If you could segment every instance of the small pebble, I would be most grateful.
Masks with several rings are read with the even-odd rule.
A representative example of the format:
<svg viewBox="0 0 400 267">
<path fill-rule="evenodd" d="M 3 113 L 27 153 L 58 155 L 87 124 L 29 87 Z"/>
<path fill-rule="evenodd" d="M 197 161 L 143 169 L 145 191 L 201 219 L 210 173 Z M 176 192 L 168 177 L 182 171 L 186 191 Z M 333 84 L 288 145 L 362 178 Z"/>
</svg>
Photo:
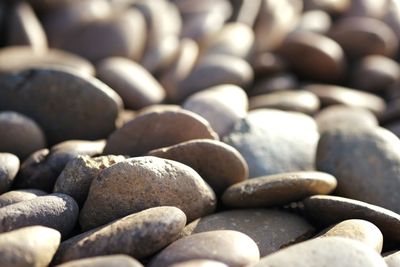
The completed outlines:
<svg viewBox="0 0 400 267">
<path fill-rule="evenodd" d="M 47 193 L 41 190 L 35 189 L 25 189 L 21 190 L 15 190 L 9 191 L 0 195 L 0 208 L 16 203 L 27 200 L 33 199 L 39 196 L 43 196 L 47 194 Z"/>
<path fill-rule="evenodd" d="M 18 171 L 19 171 L 20 163 L 18 157 L 12 154 L 8 153 L 0 153 L 0 194 L 7 192 L 10 188 Z"/>
</svg>

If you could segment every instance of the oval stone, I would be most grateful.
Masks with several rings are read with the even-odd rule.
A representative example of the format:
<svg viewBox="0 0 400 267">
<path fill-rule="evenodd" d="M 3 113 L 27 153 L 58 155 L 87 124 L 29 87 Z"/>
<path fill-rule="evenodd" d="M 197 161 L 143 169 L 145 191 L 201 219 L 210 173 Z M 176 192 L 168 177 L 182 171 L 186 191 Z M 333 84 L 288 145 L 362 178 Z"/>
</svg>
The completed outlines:
<svg viewBox="0 0 400 267">
<path fill-rule="evenodd" d="M 175 206 L 181 209 L 186 215 L 189 222 L 214 211 L 216 203 L 216 198 L 214 192 L 202 178 L 191 168 L 179 162 L 148 156 L 144 157 L 131 158 L 125 161 L 117 163 L 102 171 L 97 178 L 92 181 L 87 199 L 80 213 L 80 222 L 83 229 L 89 229 L 109 222 L 114 219 L 149 208 L 162 205 L 167 206 Z"/>
<path fill-rule="evenodd" d="M 20 163 L 18 157 L 13 154 L 7 153 L 0 153 L 0 194 L 7 192 L 10 188 L 18 171 L 19 171 Z"/>
<path fill-rule="evenodd" d="M 27 200 L 33 199 L 39 196 L 43 196 L 47 194 L 47 193 L 41 190 L 35 189 L 27 189 L 23 190 L 17 190 L 9 191 L 0 195 L 0 208 L 16 203 Z"/>
<path fill-rule="evenodd" d="M 131 257 L 124 255 L 120 254 L 122 255 L 111 255 L 94 257 L 78 260 L 69 261 L 65 263 L 58 265 L 55 266 L 57 267 L 105 267 L 109 266 L 122 267 L 143 267 L 143 265 L 139 262 Z"/>
</svg>

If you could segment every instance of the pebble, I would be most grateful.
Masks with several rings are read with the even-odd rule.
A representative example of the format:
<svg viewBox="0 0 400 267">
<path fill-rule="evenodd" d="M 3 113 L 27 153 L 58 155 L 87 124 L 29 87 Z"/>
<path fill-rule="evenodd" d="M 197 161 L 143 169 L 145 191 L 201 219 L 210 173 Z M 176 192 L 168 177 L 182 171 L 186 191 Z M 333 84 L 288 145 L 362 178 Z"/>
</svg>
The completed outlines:
<svg viewBox="0 0 400 267">
<path fill-rule="evenodd" d="M 353 219 L 360 219 L 368 221 L 376 225 L 384 235 L 385 240 L 392 240 L 396 241 L 400 240 L 400 215 L 391 211 L 378 206 L 372 205 L 364 202 L 346 198 L 333 196 L 316 195 L 308 198 L 304 201 L 305 211 L 308 216 L 315 221 L 326 226 L 327 225 L 338 223 L 344 220 Z"/>
<path fill-rule="evenodd" d="M 261 79 L 255 83 L 254 87 L 250 89 L 249 93 L 250 97 L 272 93 L 279 91 L 289 90 L 293 90 L 293 88 L 298 88 L 298 82 L 295 76 L 291 74 L 286 72 L 281 72 L 283 73 L 273 74 Z M 251 97 L 250 100 L 251 102 Z"/>
<path fill-rule="evenodd" d="M 117 163 L 102 171 L 97 178 L 92 181 L 87 199 L 80 213 L 80 223 L 83 229 L 87 230 L 106 223 L 123 216 L 149 208 L 162 205 L 175 206 L 181 209 L 186 215 L 189 222 L 214 211 L 216 203 L 216 198 L 214 192 L 204 180 L 191 168 L 181 163 L 175 161 L 148 156 L 142 157 L 131 158 L 125 161 Z"/>
<path fill-rule="evenodd" d="M 233 85 L 226 84 L 212 87 L 209 88 L 196 93 L 187 98 L 182 105 L 183 108 L 198 114 L 207 120 L 220 137 L 228 133 L 236 122 L 245 117 L 246 117 L 248 108 L 248 100 L 245 91 L 240 87 Z"/>
<path fill-rule="evenodd" d="M 257 77 L 261 75 L 271 76 L 272 75 L 276 75 L 287 70 L 288 69 L 287 62 L 282 57 L 275 53 L 271 52 L 261 52 L 263 53 L 258 53 L 252 56 L 249 60 L 252 67 Z"/>
<path fill-rule="evenodd" d="M 241 232 L 228 230 L 218 230 L 194 234 L 180 239 L 174 242 L 154 257 L 148 265 L 150 267 L 167 266 L 181 262 L 197 259 L 207 259 L 221 262 L 233 267 L 246 266 L 258 262 L 259 258 L 259 250 L 256 243 L 249 237 Z"/>
<path fill-rule="evenodd" d="M 97 139 L 105 137 L 115 129 L 115 121 L 122 104 L 121 100 L 117 94 L 106 85 L 94 78 L 86 76 L 74 71 L 46 68 L 44 69 L 30 69 L 22 72 L 0 75 L 0 106 L 2 110 L 14 110 L 30 117 L 36 121 L 43 129 L 50 144 L 54 144 L 61 141 L 71 139 Z"/>
<path fill-rule="evenodd" d="M 147 112 L 136 117 L 122 127 L 118 129 L 109 136 L 104 151 L 105 154 L 120 154 L 134 156 L 141 156 L 154 149 L 173 145 L 194 139 L 218 139 L 218 135 L 213 130 L 207 121 L 200 116 L 192 112 L 183 110 L 166 110 L 162 111 L 157 111 Z"/>
<path fill-rule="evenodd" d="M 86 199 L 92 180 L 94 180 L 103 169 L 105 169 L 114 164 L 125 160 L 125 157 L 121 156 L 108 155 L 104 156 L 96 157 L 92 158 L 86 155 L 82 156 L 79 155 L 72 160 L 70 160 L 61 173 L 58 177 L 54 186 L 53 192 L 58 193 L 63 193 L 73 197 L 80 207 L 83 205 Z"/>
<path fill-rule="evenodd" d="M 19 266 L 23 267 L 26 266 L 45 267 L 49 265 L 60 243 L 61 235 L 57 230 L 41 226 L 31 226 L 0 234 L 0 266 Z"/>
<path fill-rule="evenodd" d="M 336 178 L 329 174 L 320 172 L 293 172 L 289 173 L 283 173 L 255 178 L 234 184 L 227 188 L 223 194 L 221 200 L 227 207 L 244 208 L 269 207 L 280 206 L 304 199 L 309 196 L 319 194 L 329 194 L 336 188 L 337 182 Z"/>
<path fill-rule="evenodd" d="M 169 265 L 169 267 L 228 267 L 228 265 L 224 264 L 224 263 L 212 260 L 206 260 L 199 259 L 195 260 L 192 260 L 180 262 L 175 264 Z"/>
<path fill-rule="evenodd" d="M 325 11 L 316 9 L 317 10 L 312 10 L 306 11 L 302 14 L 301 18 L 296 27 L 296 31 L 308 31 L 322 34 L 326 34 L 329 30 L 331 26 L 332 22 L 332 20 L 329 14 Z"/>
<path fill-rule="evenodd" d="M 349 5 L 346 10 L 345 15 L 351 17 L 366 17 L 381 18 L 387 10 L 387 1 L 383 0 L 353 0 L 348 2 Z"/>
<path fill-rule="evenodd" d="M 7 192 L 10 188 L 18 171 L 20 166 L 20 162 L 18 158 L 18 157 L 13 154 L 9 153 L 0 153 L 0 194 Z"/>
<path fill-rule="evenodd" d="M 316 166 L 318 170 L 330 173 L 336 177 L 338 181 L 338 185 L 335 194 L 341 196 L 355 199 L 386 208 L 398 213 L 400 213 L 400 208 L 398 204 L 400 199 L 397 193 L 397 189 L 400 185 L 400 141 L 394 134 L 387 130 L 382 128 L 364 128 L 354 129 L 344 128 L 326 132 L 322 134 L 318 144 Z"/>
<path fill-rule="evenodd" d="M 395 267 L 399 266 L 400 262 L 400 252 L 398 251 L 396 252 L 391 254 L 384 257 L 384 259 L 388 267 Z"/>
<path fill-rule="evenodd" d="M 47 193 L 41 190 L 35 189 L 26 189 L 22 190 L 15 190 L 9 191 L 0 195 L 0 208 L 16 203 L 27 200 L 33 199 L 39 196 L 43 196 L 47 194 Z"/>
<path fill-rule="evenodd" d="M 129 215 L 105 225 L 73 237 L 61 243 L 54 260 L 56 263 L 60 263 L 78 259 L 104 255 L 117 254 L 124 254 L 129 255 L 137 259 L 148 257 L 161 249 L 176 240 L 186 223 L 186 216 L 182 211 L 174 207 L 162 207 L 160 206 Z"/>
<path fill-rule="evenodd" d="M 383 236 L 381 232 L 378 227 L 368 221 L 356 219 L 349 219 L 341 222 L 323 231 L 324 232 L 317 237 L 322 238 L 334 236 L 347 238 L 359 241 L 372 248 L 377 252 L 381 254 L 383 243 Z"/>
<path fill-rule="evenodd" d="M 0 209 L 0 233 L 6 232 L 25 227 L 27 226 L 40 225 L 53 228 L 59 231 L 64 238 L 70 234 L 76 223 L 78 218 L 79 210 L 78 206 L 74 200 L 70 197 L 68 195 L 56 193 L 51 195 L 41 196 L 28 200 L 6 206 Z"/>
<path fill-rule="evenodd" d="M 278 252 L 261 259 L 259 263 L 250 266 L 255 267 L 276 267 L 280 266 L 291 267 L 318 267 L 322 266 L 327 267 L 334 267 L 338 266 L 349 267 L 387 267 L 381 256 L 371 248 L 365 245 L 360 242 L 349 239 L 338 237 L 328 237 L 321 239 L 315 239 L 300 243 L 296 245 L 285 248 Z"/>
<path fill-rule="evenodd" d="M 282 111 L 270 109 L 260 109 L 249 112 L 246 118 L 236 123 L 232 132 L 223 138 L 223 141 L 237 149 L 246 160 L 249 167 L 249 178 L 285 172 L 308 170 L 314 170 L 314 165 L 316 148 L 319 136 L 315 122 L 311 117 L 300 113 Z"/>
<path fill-rule="evenodd" d="M 280 210 L 268 209 L 243 209 L 241 210 L 234 210 L 219 212 L 206 216 L 194 221 L 186 226 L 182 232 L 182 236 L 187 236 L 192 234 L 217 230 L 233 230 L 241 232 L 252 238 L 257 244 L 259 248 L 261 257 L 267 255 L 279 250 L 283 247 L 308 239 L 314 234 L 314 228 L 305 219 L 292 213 Z"/>
<path fill-rule="evenodd" d="M 108 267 L 112 266 L 125 267 L 143 267 L 143 265 L 139 262 L 131 257 L 122 254 L 120 255 L 113 255 L 93 257 L 79 260 L 75 260 L 64 263 L 65 264 L 56 265 L 56 267 Z"/>
<path fill-rule="evenodd" d="M 38 150 L 46 147 L 46 139 L 44 134 L 42 130 L 38 124 L 34 121 L 28 117 L 19 113 L 11 111 L 4 111 L 0 113 L 0 127 L 2 130 L 0 133 L 0 151 L 13 153 L 17 156 L 22 160 L 26 158 L 34 152 Z"/>
</svg>

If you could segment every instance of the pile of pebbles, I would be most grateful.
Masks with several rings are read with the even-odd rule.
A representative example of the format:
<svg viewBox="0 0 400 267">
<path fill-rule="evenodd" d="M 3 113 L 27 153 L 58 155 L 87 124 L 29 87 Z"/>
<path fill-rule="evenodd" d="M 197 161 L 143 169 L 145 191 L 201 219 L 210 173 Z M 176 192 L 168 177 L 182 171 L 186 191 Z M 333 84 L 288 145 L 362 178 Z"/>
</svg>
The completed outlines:
<svg viewBox="0 0 400 267">
<path fill-rule="evenodd" d="M 278 266 L 315 267 L 319 266 L 390 267 L 400 266 L 400 102 L 400 2 L 395 0 L 143 0 L 0 0 L 0 266 L 121 267 L 213 267 L 234 266 L 271 267 Z"/>
</svg>

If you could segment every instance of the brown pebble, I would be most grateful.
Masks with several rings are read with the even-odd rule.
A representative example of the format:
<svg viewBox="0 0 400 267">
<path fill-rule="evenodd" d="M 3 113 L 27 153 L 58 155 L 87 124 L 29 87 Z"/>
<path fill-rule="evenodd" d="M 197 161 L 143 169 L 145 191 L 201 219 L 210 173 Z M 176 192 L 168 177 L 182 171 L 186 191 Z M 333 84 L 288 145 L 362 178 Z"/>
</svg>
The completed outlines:
<svg viewBox="0 0 400 267">
<path fill-rule="evenodd" d="M 265 78 L 262 78 L 255 83 L 253 88 L 250 89 L 249 94 L 251 96 L 255 96 L 272 93 L 274 92 L 286 90 L 293 90 L 294 88 L 298 88 L 298 81 L 295 76 L 291 74 L 286 72 L 270 75 Z"/>
<path fill-rule="evenodd" d="M 43 196 L 47 194 L 47 193 L 41 190 L 35 189 L 26 189 L 22 190 L 15 190 L 9 191 L 0 195 L 0 208 L 16 203 L 27 200 L 33 199 L 39 196 Z"/>
<path fill-rule="evenodd" d="M 9 153 L 4 153 L 0 152 L 0 194 L 7 192 L 10 188 L 19 170 L 20 164 L 18 157 L 13 154 Z"/>
</svg>

